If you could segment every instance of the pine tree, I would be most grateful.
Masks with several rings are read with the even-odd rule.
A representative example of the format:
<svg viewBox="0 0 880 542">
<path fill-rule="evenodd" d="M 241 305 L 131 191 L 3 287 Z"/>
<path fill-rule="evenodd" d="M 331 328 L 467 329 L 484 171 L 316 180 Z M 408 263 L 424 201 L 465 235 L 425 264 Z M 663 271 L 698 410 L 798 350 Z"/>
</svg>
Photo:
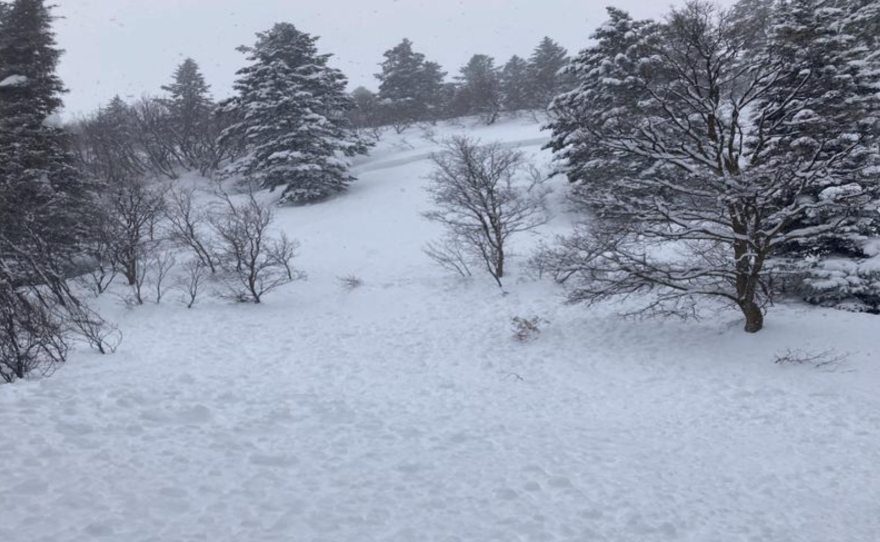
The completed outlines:
<svg viewBox="0 0 880 542">
<path fill-rule="evenodd" d="M 101 319 L 93 313 L 74 295 L 67 282 L 74 256 L 80 255 L 84 244 L 93 232 L 93 215 L 89 213 L 90 187 L 75 168 L 69 138 L 59 125 L 57 114 L 62 105 L 63 84 L 54 72 L 62 52 L 56 47 L 50 10 L 43 0 L 16 0 L 0 13 L 0 379 L 7 381 L 23 378 L 34 371 L 48 374 L 67 358 L 69 334 L 77 332 L 103 353 L 106 337 Z"/>
<path fill-rule="evenodd" d="M 173 137 L 179 152 L 188 168 L 206 168 L 206 162 L 213 158 L 210 154 L 211 142 L 218 134 L 214 133 L 217 125 L 213 114 L 215 107 L 210 96 L 210 89 L 197 63 L 192 58 L 186 58 L 175 70 L 172 83 L 161 88 L 170 95 L 163 101 L 168 109 Z"/>
<path fill-rule="evenodd" d="M 635 21 L 628 13 L 616 8 L 607 8 L 609 19 L 590 36 L 596 43 L 581 52 L 566 69 L 566 76 L 580 84 L 573 90 L 557 97 L 550 106 L 551 121 L 547 128 L 553 132 L 553 137 L 548 147 L 554 150 L 560 166 L 574 185 L 572 196 L 576 202 L 586 203 L 591 200 L 590 193 L 619 179 L 648 168 L 652 160 L 602 146 L 599 134 L 583 127 L 596 125 L 608 111 L 634 109 L 639 98 L 639 91 L 626 82 L 632 67 L 627 57 L 645 40 L 644 33 L 653 27 L 651 21 Z"/>
<path fill-rule="evenodd" d="M 221 104 L 221 113 L 232 119 L 232 125 L 224 131 L 221 140 L 243 141 L 246 155 L 231 164 L 224 173 L 228 175 L 240 175 L 246 180 L 270 189 L 283 188 L 282 203 L 302 203 L 318 201 L 345 190 L 352 180 L 346 158 L 365 151 L 365 144 L 350 130 L 346 114 L 355 106 L 346 89 L 347 80 L 340 71 L 328 66 L 330 54 L 319 54 L 316 45 L 318 39 L 287 23 L 278 23 L 270 31 L 259 33 L 255 46 L 240 48 L 252 63 L 238 72 L 239 77 L 235 84 L 237 95 Z"/>
<path fill-rule="evenodd" d="M 137 146 L 137 123 L 131 108 L 118 94 L 105 106 L 99 109 L 93 116 L 82 121 L 80 125 L 80 144 L 85 147 L 80 153 L 80 168 L 89 175 L 107 185 L 111 186 L 124 181 L 127 177 L 146 175 L 148 168 Z"/>
<path fill-rule="evenodd" d="M 828 164 L 819 179 L 800 195 L 814 202 L 839 199 L 857 202 L 861 208 L 857 213 L 849 206 L 822 206 L 788 226 L 793 232 L 833 222 L 837 227 L 818 236 L 796 240 L 781 247 L 780 252 L 787 257 L 817 261 L 816 275 L 807 282 L 817 285 L 816 300 L 822 302 L 850 297 L 854 284 L 862 282 L 857 275 L 832 281 L 823 258 L 858 260 L 867 257 L 864 246 L 873 237 L 880 236 L 880 217 L 875 209 L 880 205 L 879 107 L 877 90 L 880 86 L 880 74 L 869 72 L 865 57 L 871 43 L 847 31 L 848 9 L 825 0 L 791 0 L 780 4 L 765 55 L 783 67 L 773 88 L 757 105 L 763 111 L 770 111 L 766 145 L 755 149 L 755 165 L 799 174 L 802 165 L 816 162 Z M 864 298 L 872 310 L 880 308 L 880 290 Z M 880 285 L 880 276 L 877 285 L 865 285 L 869 291 Z"/>
<path fill-rule="evenodd" d="M 489 125 L 493 124 L 497 119 L 500 113 L 502 102 L 501 87 L 499 73 L 494 64 L 494 59 L 488 56 L 479 54 L 473 56 L 468 63 L 461 70 L 460 75 L 457 79 L 459 87 L 457 96 L 458 110 L 465 115 L 478 115 Z"/>
<path fill-rule="evenodd" d="M 443 90 L 443 86 L 444 80 L 447 74 L 439 63 L 431 61 L 426 61 L 424 65 L 423 76 L 421 79 L 421 89 L 419 94 L 426 105 L 427 110 L 424 120 L 433 122 L 442 118 L 446 112 L 446 108 L 449 104 L 444 97 Z"/>
<path fill-rule="evenodd" d="M 529 73 L 529 65 L 527 61 L 518 56 L 514 55 L 505 65 L 502 70 L 500 76 L 502 99 L 504 109 L 508 111 L 517 111 L 529 108 L 529 83 L 528 79 Z"/>
<path fill-rule="evenodd" d="M 535 49 L 529 60 L 529 94 L 532 108 L 545 110 L 555 97 L 565 91 L 570 90 L 572 83 L 562 72 L 569 62 L 567 51 L 549 37 L 545 37 Z"/>
<path fill-rule="evenodd" d="M 43 242 L 54 243 L 59 251 L 63 247 L 72 248 L 83 231 L 84 222 L 82 213 L 87 195 L 87 185 L 75 169 L 67 135 L 58 124 L 57 115 L 62 105 L 63 85 L 55 71 L 62 52 L 57 48 L 51 26 L 53 18 L 44 0 L 17 0 L 7 8 L 0 34 L 0 208 L 0 219 L 6 238 L 15 238 L 19 228 L 18 239 L 23 239 L 20 229 L 26 227 L 40 236 Z"/>
<path fill-rule="evenodd" d="M 378 99 L 375 93 L 362 86 L 352 91 L 351 95 L 355 105 L 349 116 L 354 127 L 359 130 L 377 127 L 380 121 L 380 117 L 378 103 Z"/>
<path fill-rule="evenodd" d="M 446 75 L 438 63 L 426 61 L 424 55 L 415 51 L 410 40 L 404 39 L 401 43 L 384 53 L 385 59 L 382 64 L 382 71 L 376 77 L 380 82 L 378 97 L 385 108 L 387 118 L 400 131 L 413 123 L 426 120 L 435 120 L 441 113 L 443 79 Z"/>
</svg>

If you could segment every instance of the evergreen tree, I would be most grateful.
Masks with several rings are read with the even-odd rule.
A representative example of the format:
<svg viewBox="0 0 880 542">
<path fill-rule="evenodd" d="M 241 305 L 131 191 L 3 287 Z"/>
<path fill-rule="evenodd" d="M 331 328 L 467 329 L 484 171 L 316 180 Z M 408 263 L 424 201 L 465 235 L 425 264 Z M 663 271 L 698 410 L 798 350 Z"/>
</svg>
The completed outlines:
<svg viewBox="0 0 880 542">
<path fill-rule="evenodd" d="M 79 166 L 85 173 L 109 186 L 122 182 L 129 177 L 145 175 L 149 169 L 137 145 L 137 121 L 131 108 L 118 94 L 105 106 L 101 108 L 91 117 L 80 122 L 78 142 L 81 147 L 79 154 Z"/>
<path fill-rule="evenodd" d="M 844 26 L 845 32 L 852 37 L 852 44 L 851 53 L 863 66 L 863 71 L 866 77 L 873 78 L 880 77 L 880 1 L 874 0 L 847 0 L 845 7 L 847 15 Z"/>
<path fill-rule="evenodd" d="M 346 91 L 347 80 L 341 72 L 328 66 L 330 54 L 319 54 L 316 45 L 318 39 L 287 23 L 278 23 L 270 31 L 259 33 L 255 46 L 240 48 L 252 63 L 238 72 L 239 77 L 235 84 L 237 95 L 221 104 L 221 113 L 232 119 L 232 124 L 223 133 L 221 140 L 244 142 L 245 155 L 231 164 L 226 171 L 226 175 L 238 175 L 269 189 L 283 188 L 282 203 L 314 202 L 345 190 L 352 180 L 346 158 L 365 151 L 365 145 L 350 129 L 346 114 L 355 106 L 352 98 Z"/>
<path fill-rule="evenodd" d="M 880 203 L 879 107 L 877 90 L 880 86 L 880 74 L 872 73 L 864 60 L 871 42 L 847 31 L 848 10 L 825 0 L 792 0 L 780 3 L 766 52 L 766 56 L 782 68 L 772 90 L 756 104 L 763 111 L 770 111 L 766 145 L 754 147 L 756 165 L 798 176 L 804 165 L 817 162 L 827 164 L 819 179 L 800 195 L 814 202 L 818 208 L 789 225 L 791 231 L 815 228 L 822 224 L 835 223 L 837 227 L 818 236 L 796 240 L 781 247 L 781 253 L 792 258 L 805 258 L 809 261 L 829 257 L 857 261 L 868 256 L 865 247 L 870 238 L 880 236 L 880 216 L 876 211 Z M 807 281 L 817 286 L 816 299 L 823 302 L 852 297 L 854 283 L 862 282 L 858 276 L 840 277 L 839 281 L 832 280 L 824 263 L 820 259 L 816 277 Z M 880 308 L 880 277 L 875 277 L 877 284 L 864 286 L 872 293 L 862 299 L 874 310 Z M 860 206 L 857 212 L 850 206 L 820 206 L 821 202 L 830 199 L 850 200 Z"/>
<path fill-rule="evenodd" d="M 600 185 L 607 187 L 619 179 L 648 168 L 651 159 L 604 146 L 599 133 L 582 128 L 602 122 L 602 117 L 607 111 L 636 109 L 640 91 L 627 83 L 628 71 L 633 69 L 627 55 L 637 49 L 654 26 L 651 21 L 634 21 L 628 13 L 616 8 L 607 8 L 609 19 L 590 36 L 595 44 L 581 52 L 566 70 L 566 76 L 579 83 L 575 89 L 556 98 L 550 106 L 551 122 L 548 127 L 554 134 L 548 147 L 554 150 L 562 169 L 575 186 L 572 195 L 575 202 L 588 203 L 591 199 L 590 195 Z"/>
<path fill-rule="evenodd" d="M 529 65 L 527 61 L 518 56 L 514 55 L 505 65 L 501 71 L 500 80 L 503 106 L 506 111 L 517 111 L 529 108 L 529 83 L 528 79 L 529 75 Z"/>
<path fill-rule="evenodd" d="M 473 56 L 468 63 L 461 70 L 458 80 L 457 108 L 463 115 L 478 115 L 488 124 L 493 124 L 497 119 L 501 109 L 502 101 L 501 87 L 499 73 L 494 64 L 494 59 L 488 56 L 479 54 Z"/>
<path fill-rule="evenodd" d="M 44 0 L 17 0 L 7 8 L 0 34 L 0 218 L 6 239 L 24 240 L 22 228 L 26 228 L 46 242 L 56 244 L 56 250 L 73 248 L 82 234 L 85 222 L 82 215 L 88 193 L 86 184 L 74 167 L 69 138 L 56 121 L 65 90 L 55 71 L 62 52 L 57 48 L 51 26 L 53 18 Z"/>
<path fill-rule="evenodd" d="M 557 43 L 546 36 L 535 49 L 529 61 L 529 94 L 532 108 L 545 110 L 557 95 L 568 90 L 573 86 L 571 81 L 563 72 L 564 68 L 569 64 L 568 52 Z"/>
<path fill-rule="evenodd" d="M 745 37 L 743 44 L 747 51 L 752 54 L 761 54 L 766 48 L 772 32 L 776 2 L 772 0 L 739 0 L 729 11 L 729 24 L 736 35 Z"/>
<path fill-rule="evenodd" d="M 175 144 L 186 166 L 193 168 L 204 168 L 206 160 L 210 160 L 209 153 L 212 141 L 219 134 L 215 133 L 216 124 L 213 113 L 215 108 L 210 96 L 210 88 L 203 76 L 197 63 L 192 58 L 187 58 L 177 67 L 171 84 L 161 87 L 170 95 L 164 101 L 169 113 L 172 134 L 175 140 Z"/>
<path fill-rule="evenodd" d="M 57 114 L 62 105 L 63 84 L 55 73 L 61 52 L 55 45 L 50 9 L 42 0 L 17 0 L 0 12 L 0 379 L 7 381 L 23 378 L 34 371 L 48 374 L 67 358 L 69 334 L 77 332 L 103 353 L 106 337 L 101 319 L 87 308 L 73 293 L 66 282 L 74 260 L 94 231 L 92 214 L 88 212 L 90 188 L 73 166 L 74 160 L 68 136 L 59 125 Z"/>
<path fill-rule="evenodd" d="M 354 127 L 360 130 L 376 127 L 380 122 L 378 99 L 375 93 L 362 86 L 352 91 L 352 95 L 355 105 L 349 116 Z"/>
<path fill-rule="evenodd" d="M 448 102 L 444 96 L 443 91 L 444 80 L 447 74 L 439 63 L 431 61 L 425 61 L 420 93 L 421 99 L 425 102 L 427 109 L 424 120 L 433 122 L 440 119 L 445 115 Z"/>
<path fill-rule="evenodd" d="M 446 75 L 438 63 L 426 61 L 424 55 L 415 51 L 410 40 L 404 39 L 401 43 L 384 53 L 385 59 L 382 64 L 382 71 L 375 76 L 380 82 L 378 98 L 387 111 L 386 116 L 400 131 L 414 122 L 437 119 L 441 112 L 443 80 Z"/>
</svg>

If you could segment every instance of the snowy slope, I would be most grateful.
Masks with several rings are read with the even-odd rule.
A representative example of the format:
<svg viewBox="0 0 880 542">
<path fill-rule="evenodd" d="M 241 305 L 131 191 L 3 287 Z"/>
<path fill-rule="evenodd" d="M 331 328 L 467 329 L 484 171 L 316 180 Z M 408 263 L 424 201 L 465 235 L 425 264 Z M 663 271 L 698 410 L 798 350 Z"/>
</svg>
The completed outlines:
<svg viewBox="0 0 880 542">
<path fill-rule="evenodd" d="M 266 298 L 264 306 L 239 306 L 208 298 L 191 311 L 174 302 L 128 310 L 111 297 L 102 302 L 126 335 L 123 347 L 110 358 L 81 352 L 51 379 L 0 387 L 0 512 L 0 540 L 11 542 L 108 540 L 123 542 L 170 541 L 463 542 L 512 541 L 875 542 L 880 539 L 880 374 L 877 317 L 790 306 L 773 309 L 765 332 L 747 337 L 733 312 L 698 323 L 621 321 L 610 306 L 594 310 L 562 305 L 558 288 L 515 271 L 504 296 L 489 278 L 461 280 L 435 268 L 420 250 L 439 230 L 419 216 L 429 205 L 423 189 L 430 166 L 425 157 L 437 146 L 415 130 L 401 136 L 391 135 L 355 170 L 360 179 L 349 194 L 320 205 L 279 211 L 279 226 L 303 243 L 299 264 L 311 277 Z M 465 129 L 483 139 L 508 141 L 546 162 L 537 125 L 524 119 L 488 128 L 440 127 L 434 139 Z M 828 370 L 774 365 L 773 356 L 788 349 L 849 353 L 846 363 Z M 536 315 L 549 321 L 539 339 L 524 345 L 511 339 L 510 317 Z M 565 232 L 564 181 L 556 180 L 551 198 L 556 217 L 541 235 Z M 365 285 L 350 292 L 338 287 L 337 275 L 361 276 Z M 520 240 L 522 257 L 540 236 Z"/>
</svg>

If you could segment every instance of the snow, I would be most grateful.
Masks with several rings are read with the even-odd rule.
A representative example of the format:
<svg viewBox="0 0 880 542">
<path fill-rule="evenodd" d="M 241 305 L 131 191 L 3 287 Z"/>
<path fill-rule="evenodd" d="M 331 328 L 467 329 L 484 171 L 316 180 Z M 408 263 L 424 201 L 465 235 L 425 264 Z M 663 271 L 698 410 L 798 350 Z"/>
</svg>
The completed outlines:
<svg viewBox="0 0 880 542">
<path fill-rule="evenodd" d="M 3 79 L 0 83 L 0 88 L 9 87 L 16 87 L 25 85 L 28 81 L 28 77 L 21 75 L 12 75 Z"/>
<path fill-rule="evenodd" d="M 46 117 L 43 122 L 43 126 L 50 128 L 55 128 L 59 129 L 63 128 L 64 124 L 63 117 L 58 114 L 53 114 Z"/>
<path fill-rule="evenodd" d="M 280 210 L 278 227 L 303 243 L 297 265 L 311 276 L 267 297 L 263 306 L 244 306 L 206 297 L 192 311 L 173 301 L 128 310 L 113 295 L 102 298 L 103 309 L 126 335 L 122 348 L 109 358 L 82 351 L 50 379 L 0 386 L 0 466 L 0 540 L 11 542 L 53 541 L 365 541 L 874 542 L 880 533 L 880 424 L 878 320 L 873 316 L 790 305 L 773 307 L 763 333 L 746 336 L 736 314 L 724 313 L 698 323 L 619 320 L 612 305 L 592 308 L 564 306 L 557 286 L 530 278 L 521 267 L 534 244 L 569 230 L 564 179 L 553 179 L 552 220 L 537 236 L 522 236 L 504 296 L 488 276 L 463 281 L 435 267 L 420 249 L 442 232 L 419 215 L 429 207 L 424 178 L 438 140 L 457 132 L 505 142 L 547 162 L 539 125 L 524 117 L 491 127 L 449 126 L 387 134 L 369 158 L 357 158 L 354 172 L 360 179 L 347 194 L 321 204 Z M 841 365 L 823 369 L 774 365 L 775 356 L 787 350 L 849 354 Z M 528 344 L 513 340 L 510 322 L 514 316 L 544 318 L 541 334 Z M 362 277 L 364 285 L 349 291 L 339 287 L 337 276 Z"/>
</svg>

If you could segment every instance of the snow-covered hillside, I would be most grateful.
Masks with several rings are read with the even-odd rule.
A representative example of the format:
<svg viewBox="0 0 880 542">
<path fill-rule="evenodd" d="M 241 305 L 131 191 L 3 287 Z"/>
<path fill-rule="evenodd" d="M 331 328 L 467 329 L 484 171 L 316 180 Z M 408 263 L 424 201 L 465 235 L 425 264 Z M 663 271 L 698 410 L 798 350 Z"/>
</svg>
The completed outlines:
<svg viewBox="0 0 880 542">
<path fill-rule="evenodd" d="M 763 332 L 747 336 L 735 311 L 699 322 L 628 321 L 615 317 L 615 309 L 563 306 L 558 286 L 529 278 L 521 266 L 535 243 L 566 231 L 574 217 L 566 214 L 564 179 L 552 180 L 551 221 L 538 235 L 520 237 L 512 276 L 502 292 L 487 275 L 464 280 L 437 268 L 420 249 L 441 232 L 419 214 L 431 207 L 423 188 L 437 140 L 461 132 L 523 148 L 542 164 L 549 162 L 538 123 L 520 118 L 491 127 L 441 126 L 431 135 L 416 128 L 402 135 L 389 134 L 354 170 L 359 180 L 346 195 L 319 205 L 279 210 L 278 226 L 303 244 L 296 264 L 310 276 L 266 297 L 263 306 L 238 305 L 207 298 L 190 311 L 171 297 L 162 304 L 129 309 L 111 295 L 102 300 L 105 314 L 119 325 L 126 338 L 116 355 L 103 357 L 82 350 L 51 379 L 0 386 L 0 541 L 9 542 L 120 541 L 301 542 L 676 541 L 709 542 L 873 542 L 880 539 L 880 350 L 877 317 L 794 306 L 773 307 Z M 849 355 L 842 363 L 823 368 L 774 365 L 774 358 L 788 349 Z M 511 317 L 543 317 L 541 336 L 525 344 L 512 339 Z M 360 276 L 364 285 L 350 291 L 340 287 L 337 276 Z"/>
</svg>

